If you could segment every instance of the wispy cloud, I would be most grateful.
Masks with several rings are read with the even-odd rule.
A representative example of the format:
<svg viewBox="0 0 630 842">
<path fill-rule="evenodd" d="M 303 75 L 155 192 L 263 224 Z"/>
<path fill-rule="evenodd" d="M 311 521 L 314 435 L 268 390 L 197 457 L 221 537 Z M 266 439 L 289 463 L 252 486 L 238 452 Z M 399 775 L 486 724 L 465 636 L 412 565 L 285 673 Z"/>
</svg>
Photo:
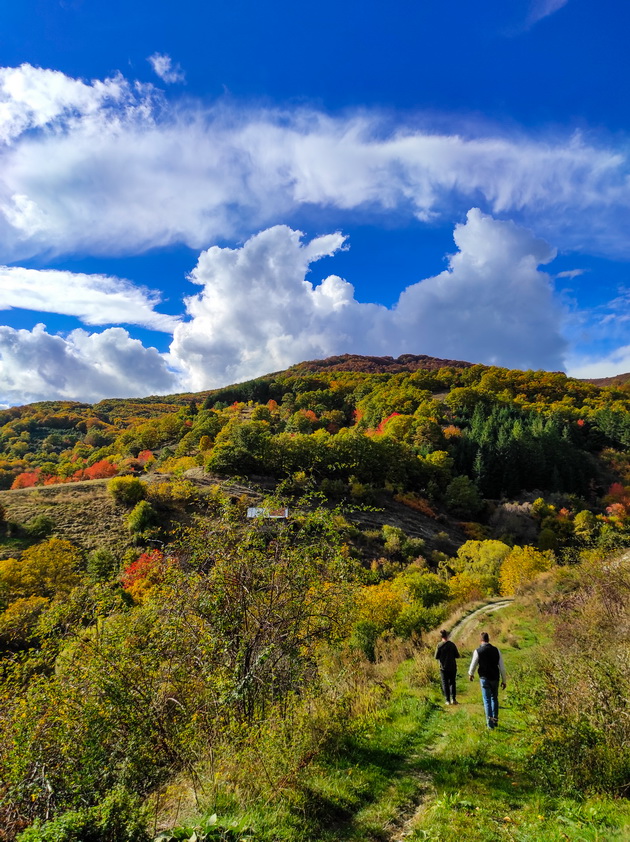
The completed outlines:
<svg viewBox="0 0 630 842">
<path fill-rule="evenodd" d="M 630 372 L 630 345 L 624 345 L 606 354 L 572 355 L 567 362 L 567 372 L 570 376 L 580 378 L 598 378 L 609 377 Z"/>
<path fill-rule="evenodd" d="M 146 59 L 151 65 L 156 75 L 165 82 L 169 84 L 180 83 L 185 81 L 185 74 L 179 64 L 174 64 L 170 56 L 166 54 L 161 54 L 156 52 Z"/>
<path fill-rule="evenodd" d="M 229 106 L 207 107 L 189 100 L 171 106 L 153 87 L 137 85 L 120 78 L 88 83 L 27 66 L 0 71 L 0 138 L 4 130 L 5 144 L 0 146 L 0 257 L 9 262 L 44 252 L 129 253 L 180 242 L 199 249 L 220 238 L 240 239 L 265 226 L 287 221 L 304 206 L 321 211 L 323 223 L 330 209 L 348 214 L 365 211 L 385 217 L 395 213 L 429 221 L 461 215 L 473 202 L 492 214 L 506 215 L 535 228 L 563 249 L 590 247 L 607 254 L 630 254 L 625 222 L 630 208 L 629 160 L 624 146 L 597 145 L 578 135 L 547 137 L 448 134 L 384 119 L 376 111 L 333 117 L 311 109 L 286 111 Z"/>
<path fill-rule="evenodd" d="M 143 289 L 123 279 L 97 274 L 91 275 L 58 270 L 38 270 L 15 267 L 0 266 L 0 310 L 15 308 L 74 316 L 89 325 L 131 324 L 171 333 L 179 320 L 174 317 L 156 312 L 155 308 L 161 301 L 159 293 Z"/>
<path fill-rule="evenodd" d="M 528 27 L 553 14 L 567 4 L 568 0 L 534 0 L 531 4 L 527 22 Z"/>
</svg>

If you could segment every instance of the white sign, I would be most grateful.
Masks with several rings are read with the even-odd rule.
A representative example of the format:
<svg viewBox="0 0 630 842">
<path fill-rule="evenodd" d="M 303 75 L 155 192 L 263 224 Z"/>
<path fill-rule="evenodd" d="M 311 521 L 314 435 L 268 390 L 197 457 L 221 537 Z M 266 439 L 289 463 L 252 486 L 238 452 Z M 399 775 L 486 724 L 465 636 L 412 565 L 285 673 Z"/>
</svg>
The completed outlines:
<svg viewBox="0 0 630 842">
<path fill-rule="evenodd" d="M 289 515 L 289 511 L 288 508 L 273 509 L 269 509 L 261 507 L 249 507 L 247 510 L 247 518 L 254 518 L 259 517 L 275 519 L 287 519 Z"/>
</svg>

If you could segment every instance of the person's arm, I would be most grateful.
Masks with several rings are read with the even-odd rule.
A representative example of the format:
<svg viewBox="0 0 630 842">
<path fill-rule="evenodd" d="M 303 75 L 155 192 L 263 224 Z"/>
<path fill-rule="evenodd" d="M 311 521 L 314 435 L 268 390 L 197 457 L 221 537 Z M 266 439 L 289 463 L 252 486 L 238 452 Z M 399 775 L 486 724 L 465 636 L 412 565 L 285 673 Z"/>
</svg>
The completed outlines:
<svg viewBox="0 0 630 842">
<path fill-rule="evenodd" d="M 454 649 L 454 657 L 457 659 L 461 657 L 456 645 L 454 644 L 453 643 Z"/>
<path fill-rule="evenodd" d="M 440 660 L 440 654 L 441 644 L 438 644 L 436 648 L 435 655 L 435 659 Z"/>
<path fill-rule="evenodd" d="M 499 661 L 498 665 L 501 677 L 503 688 L 505 688 L 507 681 L 507 675 L 502 655 L 499 649 Z"/>
<path fill-rule="evenodd" d="M 479 658 L 477 650 L 475 650 L 472 657 L 471 663 L 469 667 L 468 674 L 471 681 L 474 679 L 474 674 L 478 666 L 478 662 Z"/>
</svg>

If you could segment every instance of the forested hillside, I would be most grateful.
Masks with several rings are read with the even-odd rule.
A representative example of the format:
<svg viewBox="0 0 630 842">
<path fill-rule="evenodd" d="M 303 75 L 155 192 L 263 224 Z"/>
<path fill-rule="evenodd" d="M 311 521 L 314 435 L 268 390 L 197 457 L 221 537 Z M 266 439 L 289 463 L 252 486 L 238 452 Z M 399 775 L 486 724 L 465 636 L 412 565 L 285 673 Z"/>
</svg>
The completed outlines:
<svg viewBox="0 0 630 842">
<path fill-rule="evenodd" d="M 287 371 L 209 393 L 127 401 L 109 399 L 98 404 L 42 403 L 0 412 L 0 480 L 5 488 L 23 488 L 158 471 L 178 475 L 198 466 L 218 476 L 265 477 L 279 483 L 282 494 L 318 489 L 330 499 L 375 504 L 383 493 L 431 517 L 446 514 L 468 525 L 469 537 L 504 537 L 512 541 L 541 542 L 544 549 L 565 550 L 574 543 L 576 534 L 586 533 L 607 548 L 625 544 L 626 486 L 630 481 L 626 448 L 630 442 L 629 385 L 599 387 L 555 373 L 515 371 L 407 355 L 398 359 L 347 356 L 300 364 Z"/>
<path fill-rule="evenodd" d="M 358 818 L 364 808 L 375 811 L 391 773 L 368 775 L 370 740 L 386 739 L 386 721 L 409 716 L 419 734 L 435 714 L 435 672 L 427 641 L 435 628 L 475 602 L 516 595 L 527 632 L 503 630 L 522 676 L 515 702 L 536 738 L 517 759 L 531 782 L 544 773 L 550 794 L 617 798 L 628 793 L 627 713 L 622 669 L 611 678 L 611 651 L 591 670 L 587 628 L 576 621 L 581 611 L 619 628 L 619 657 L 627 659 L 627 564 L 622 553 L 630 543 L 630 385 L 599 386 L 547 372 L 523 372 L 409 355 L 397 359 L 347 356 L 312 362 L 211 393 L 96 403 L 42 403 L 0 412 L 2 511 L 0 549 L 0 839 L 114 842 L 194 838 L 181 825 L 187 817 L 198 824 L 197 839 L 272 840 L 394 839 L 381 818 Z M 568 653 L 580 667 L 562 678 L 584 705 L 563 704 L 553 674 Z M 423 787 L 412 773 L 387 809 L 403 815 Z M 553 639 L 560 661 L 542 661 L 535 644 Z M 585 698 L 588 686 L 608 712 L 603 719 Z M 289 519 L 270 520 L 264 513 L 287 505 Z M 531 841 L 556 837 L 531 834 L 504 837 Z M 624 809 L 607 806 L 612 828 Z M 571 759 L 588 746 L 588 764 Z M 545 719 L 540 699 L 556 718 Z M 395 751 L 412 752 L 412 741 Z M 263 512 L 248 518 L 250 505 Z"/>
</svg>

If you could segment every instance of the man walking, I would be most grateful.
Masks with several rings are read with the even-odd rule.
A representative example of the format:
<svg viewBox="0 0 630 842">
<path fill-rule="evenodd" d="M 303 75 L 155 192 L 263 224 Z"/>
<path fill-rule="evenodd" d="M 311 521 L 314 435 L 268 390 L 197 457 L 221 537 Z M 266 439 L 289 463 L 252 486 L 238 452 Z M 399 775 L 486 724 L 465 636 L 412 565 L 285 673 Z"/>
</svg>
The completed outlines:
<svg viewBox="0 0 630 842">
<path fill-rule="evenodd" d="M 506 672 L 502 656 L 498 648 L 490 644 L 488 632 L 482 632 L 481 637 L 481 645 L 474 652 L 468 673 L 470 681 L 474 681 L 474 672 L 478 670 L 484 707 L 487 721 L 487 728 L 494 729 L 498 724 L 498 700 L 499 680 L 501 680 L 501 688 L 506 689 Z"/>
<path fill-rule="evenodd" d="M 456 676 L 457 666 L 456 661 L 460 656 L 456 645 L 449 639 L 450 635 L 447 630 L 440 631 L 441 641 L 438 645 L 436 650 L 435 657 L 440 663 L 440 668 L 441 682 L 446 704 L 457 705 L 456 694 Z"/>
</svg>

